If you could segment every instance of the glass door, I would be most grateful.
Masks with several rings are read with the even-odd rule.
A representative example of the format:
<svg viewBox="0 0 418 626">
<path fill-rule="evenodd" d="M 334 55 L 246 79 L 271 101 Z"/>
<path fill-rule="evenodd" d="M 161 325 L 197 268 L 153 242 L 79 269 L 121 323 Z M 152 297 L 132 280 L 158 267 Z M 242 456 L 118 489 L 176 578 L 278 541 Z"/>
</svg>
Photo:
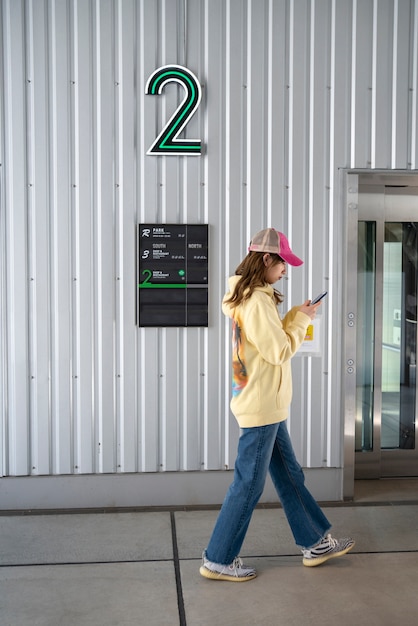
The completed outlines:
<svg viewBox="0 0 418 626">
<path fill-rule="evenodd" d="M 418 188 L 409 185 L 372 184 L 360 181 L 358 192 L 357 251 L 356 366 L 355 371 L 355 477 L 363 478 L 418 475 L 418 443 L 416 437 L 417 394 L 416 366 L 417 346 L 418 220 Z"/>
</svg>

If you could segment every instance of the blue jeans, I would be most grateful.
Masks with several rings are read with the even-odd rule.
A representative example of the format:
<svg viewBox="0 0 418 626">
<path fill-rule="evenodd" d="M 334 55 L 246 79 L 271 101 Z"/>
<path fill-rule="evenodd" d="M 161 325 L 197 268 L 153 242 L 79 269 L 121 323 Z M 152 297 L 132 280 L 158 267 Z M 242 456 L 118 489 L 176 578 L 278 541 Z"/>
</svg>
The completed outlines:
<svg viewBox="0 0 418 626">
<path fill-rule="evenodd" d="M 268 470 L 279 497 L 297 545 L 304 548 L 309 548 L 317 544 L 332 527 L 317 503 L 304 484 L 304 474 L 295 456 L 285 421 L 271 425 L 243 429 L 239 441 L 233 482 L 230 486 L 217 519 L 213 532 L 206 551 L 206 556 L 210 561 L 222 564 L 230 564 L 239 553 L 247 531 L 253 511 L 263 491 Z"/>
</svg>

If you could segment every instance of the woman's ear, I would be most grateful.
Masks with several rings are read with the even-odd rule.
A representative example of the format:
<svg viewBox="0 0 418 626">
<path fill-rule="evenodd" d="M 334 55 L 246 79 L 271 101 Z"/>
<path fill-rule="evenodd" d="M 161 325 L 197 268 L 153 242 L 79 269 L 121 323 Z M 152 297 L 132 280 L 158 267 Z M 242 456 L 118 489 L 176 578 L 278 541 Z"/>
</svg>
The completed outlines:
<svg viewBox="0 0 418 626">
<path fill-rule="evenodd" d="M 271 257 L 269 253 L 265 253 L 267 254 L 263 255 L 263 261 L 265 266 L 268 267 L 270 266 L 271 262 Z"/>
</svg>

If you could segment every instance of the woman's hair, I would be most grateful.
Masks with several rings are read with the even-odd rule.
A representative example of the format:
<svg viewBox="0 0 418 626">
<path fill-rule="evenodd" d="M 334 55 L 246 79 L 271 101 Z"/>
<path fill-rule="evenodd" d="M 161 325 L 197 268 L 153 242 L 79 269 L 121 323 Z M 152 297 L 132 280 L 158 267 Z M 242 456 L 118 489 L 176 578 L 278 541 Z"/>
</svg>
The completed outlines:
<svg viewBox="0 0 418 626">
<path fill-rule="evenodd" d="M 232 308 L 236 307 L 251 297 L 256 287 L 261 287 L 266 285 L 266 278 L 265 280 L 266 268 L 263 258 L 266 253 L 260 252 L 250 251 L 236 269 L 235 274 L 241 276 L 231 296 L 226 301 Z M 270 254 L 274 266 L 281 262 L 284 263 L 283 259 L 278 254 Z M 274 289 L 274 297 L 277 305 L 283 301 L 283 297 L 281 293 Z"/>
</svg>

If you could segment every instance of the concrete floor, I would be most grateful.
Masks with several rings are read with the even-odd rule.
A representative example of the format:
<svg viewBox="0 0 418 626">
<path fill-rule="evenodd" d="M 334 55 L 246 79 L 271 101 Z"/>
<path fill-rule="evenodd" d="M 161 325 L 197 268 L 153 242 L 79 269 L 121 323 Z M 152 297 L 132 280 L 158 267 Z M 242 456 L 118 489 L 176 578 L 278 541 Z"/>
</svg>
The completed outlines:
<svg viewBox="0 0 418 626">
<path fill-rule="evenodd" d="M 304 568 L 281 509 L 264 507 L 255 511 L 242 552 L 245 561 L 257 568 L 259 577 L 244 584 L 210 581 L 199 576 L 200 555 L 207 542 L 217 515 L 217 510 L 183 510 L 0 516 L 0 626 L 129 626 L 195 625 L 334 626 L 416 626 L 418 613 L 418 480 L 357 482 L 354 503 L 323 505 L 324 511 L 333 524 L 333 533 L 337 536 L 353 535 L 357 544 L 350 554 L 315 568 Z"/>
</svg>

